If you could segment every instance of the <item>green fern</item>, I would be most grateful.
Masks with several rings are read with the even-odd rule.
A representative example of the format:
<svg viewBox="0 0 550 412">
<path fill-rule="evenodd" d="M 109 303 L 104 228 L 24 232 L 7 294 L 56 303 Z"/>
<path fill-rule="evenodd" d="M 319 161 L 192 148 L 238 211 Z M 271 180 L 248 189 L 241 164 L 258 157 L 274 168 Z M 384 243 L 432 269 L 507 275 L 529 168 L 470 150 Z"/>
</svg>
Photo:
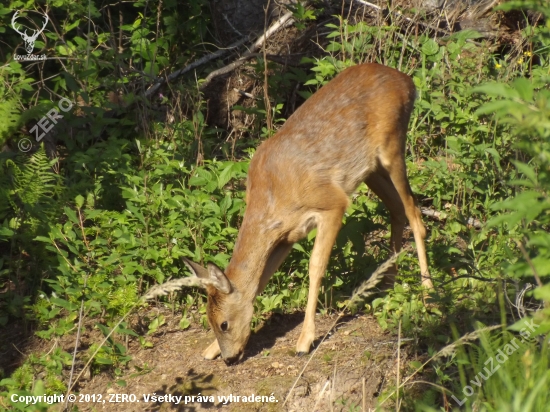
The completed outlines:
<svg viewBox="0 0 550 412">
<path fill-rule="evenodd" d="M 29 156 L 21 154 L 0 159 L 0 204 L 4 205 L 0 209 L 0 220 L 4 220 L 12 211 L 13 217 L 25 215 L 25 222 L 33 228 L 48 217 L 53 217 L 56 213 L 55 203 L 58 196 L 63 190 L 63 183 L 62 178 L 51 170 L 52 165 L 41 145 L 38 151 Z"/>
</svg>

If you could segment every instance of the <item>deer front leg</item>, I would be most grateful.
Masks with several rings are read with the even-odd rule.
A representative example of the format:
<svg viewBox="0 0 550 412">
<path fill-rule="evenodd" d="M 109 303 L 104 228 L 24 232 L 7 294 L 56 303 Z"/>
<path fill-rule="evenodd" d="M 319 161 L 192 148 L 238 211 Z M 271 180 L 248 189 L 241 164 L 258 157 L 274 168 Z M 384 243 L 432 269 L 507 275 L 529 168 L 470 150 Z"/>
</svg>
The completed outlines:
<svg viewBox="0 0 550 412">
<path fill-rule="evenodd" d="M 208 347 L 208 348 L 203 351 L 202 355 L 205 359 L 209 360 L 213 360 L 214 359 L 221 354 L 221 352 L 217 339 Z"/>
<path fill-rule="evenodd" d="M 345 206 L 343 210 L 332 210 L 320 216 L 320 221 L 317 225 L 318 229 L 309 265 L 309 277 L 310 281 L 307 305 L 304 322 L 300 336 L 297 343 L 296 354 L 301 356 L 308 353 L 315 337 L 315 317 L 318 295 L 322 279 L 326 270 L 331 251 L 336 239 L 336 237 L 341 226 L 342 218 Z"/>
</svg>

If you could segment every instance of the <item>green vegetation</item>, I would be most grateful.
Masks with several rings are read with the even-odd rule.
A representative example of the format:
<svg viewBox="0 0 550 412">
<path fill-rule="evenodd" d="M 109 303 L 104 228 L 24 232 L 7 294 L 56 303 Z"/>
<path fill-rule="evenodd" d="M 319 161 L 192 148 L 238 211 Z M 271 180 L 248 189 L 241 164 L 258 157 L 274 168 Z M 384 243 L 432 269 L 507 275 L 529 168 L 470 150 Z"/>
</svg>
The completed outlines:
<svg viewBox="0 0 550 412">
<path fill-rule="evenodd" d="M 132 355 L 121 342 L 129 336 L 149 346 L 146 336 L 138 336 L 128 321 L 119 322 L 149 288 L 170 278 L 189 276 L 180 257 L 227 266 L 244 210 L 244 185 L 249 159 L 259 142 L 275 132 L 282 122 L 288 91 L 299 84 L 299 95 L 306 98 L 347 66 L 373 60 L 410 74 L 419 92 L 408 135 L 408 168 L 411 185 L 422 206 L 441 212 L 438 219 L 424 218 L 429 230 L 428 255 L 436 290 L 423 304 L 416 255 L 412 250 L 399 257 L 400 280 L 393 290 L 366 304 L 365 310 L 376 315 L 379 325 L 415 338 L 418 360 L 407 365 L 401 387 L 386 387 L 378 399 L 385 408 L 399 396 L 403 410 L 542 411 L 550 405 L 549 338 L 550 325 L 550 9 L 541 2 L 509 2 L 500 7 L 505 11 L 527 6 L 544 14 L 547 23 L 533 27 L 527 24 L 516 47 L 498 49 L 474 31 L 461 31 L 437 41 L 427 33 L 411 36 L 396 25 L 374 26 L 338 17 L 326 26 L 330 41 L 321 57 L 302 59 L 307 66 L 292 68 L 258 59 L 249 61 L 251 77 L 263 83 L 266 69 L 269 106 L 259 98 L 253 107 L 233 107 L 253 117 L 240 139 L 231 138 L 226 130 L 208 124 L 206 104 L 197 86 L 216 66 L 202 66 L 195 77 L 186 75 L 150 100 L 143 95 L 152 78 L 174 71 L 212 51 L 208 2 L 135 2 L 119 6 L 124 22 L 113 32 L 98 1 L 45 1 L 61 30 L 47 32 L 48 45 L 38 38 L 35 51 L 48 46 L 47 54 L 67 58 L 38 64 L 14 61 L 9 53 L 0 64 L 0 144 L 13 148 L 0 153 L 0 328 L 19 322 L 32 326 L 44 341 L 76 332 L 82 324 L 95 325 L 108 340 L 88 347 L 84 362 L 93 355 L 92 373 L 107 370 L 120 377 Z M 321 312 L 343 308 L 352 290 L 388 256 L 389 234 L 380 240 L 370 234 L 388 228 L 389 216 L 381 203 L 362 185 L 347 212 L 320 296 Z M 9 394 L 53 394 L 68 390 L 60 371 L 72 367 L 72 355 L 58 347 L 52 352 L 31 354 L 16 371 L 0 371 L 0 408 L 22 408 L 6 399 Z M 295 248 L 257 301 L 253 327 L 273 312 L 304 308 L 307 298 L 307 266 L 315 231 Z M 23 127 L 29 129 L 64 97 L 76 105 L 59 124 L 57 159 L 50 160 L 44 142 L 26 154 L 17 149 Z M 204 292 L 190 288 L 157 303 L 180 312 L 182 330 L 195 321 L 207 327 Z M 11 1 L 8 8 L 0 4 L 2 41 L 13 46 L 22 40 L 10 28 L 13 9 L 33 9 L 43 2 Z M 541 310 L 520 320 L 510 302 L 527 282 L 537 286 L 524 297 L 540 304 Z M 514 340 L 521 341 L 488 379 L 486 367 Z M 301 31 L 319 14 L 301 6 L 294 9 Z M 150 334 L 164 325 L 163 316 L 147 319 Z M 159 120 L 157 105 L 162 106 L 174 120 Z M 125 40 L 124 48 L 116 45 L 119 31 Z M 419 375 L 434 386 L 413 382 Z M 88 15 L 96 28 L 88 28 Z"/>
</svg>

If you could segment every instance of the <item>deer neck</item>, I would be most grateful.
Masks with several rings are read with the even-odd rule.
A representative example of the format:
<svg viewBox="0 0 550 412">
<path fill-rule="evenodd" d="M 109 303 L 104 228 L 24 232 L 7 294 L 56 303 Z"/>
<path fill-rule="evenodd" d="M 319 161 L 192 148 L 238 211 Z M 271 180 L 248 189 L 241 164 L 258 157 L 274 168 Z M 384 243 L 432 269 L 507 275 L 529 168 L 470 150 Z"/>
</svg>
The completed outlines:
<svg viewBox="0 0 550 412">
<path fill-rule="evenodd" d="M 262 291 L 259 289 L 262 276 L 266 267 L 266 264 L 274 248 L 277 244 L 280 236 L 272 231 L 266 231 L 263 219 L 257 218 L 247 218 L 246 214 L 239 232 L 231 260 L 226 270 L 226 276 L 231 282 L 243 295 L 252 300 Z"/>
</svg>

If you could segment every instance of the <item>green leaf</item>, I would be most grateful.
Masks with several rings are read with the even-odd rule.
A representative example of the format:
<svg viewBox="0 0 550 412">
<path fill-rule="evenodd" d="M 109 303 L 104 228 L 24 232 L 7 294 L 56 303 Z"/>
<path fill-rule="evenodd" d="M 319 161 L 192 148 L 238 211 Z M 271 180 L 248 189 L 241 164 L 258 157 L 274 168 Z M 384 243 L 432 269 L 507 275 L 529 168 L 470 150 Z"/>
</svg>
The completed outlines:
<svg viewBox="0 0 550 412">
<path fill-rule="evenodd" d="M 80 209 L 81 209 L 84 203 L 84 197 L 80 195 L 77 195 L 75 198 L 75 202 L 77 207 Z"/>
<path fill-rule="evenodd" d="M 533 167 L 532 167 L 525 163 L 517 161 L 512 160 L 512 162 L 521 173 L 523 174 L 536 185 L 538 181 L 536 173 Z"/>
<path fill-rule="evenodd" d="M 223 188 L 234 176 L 234 163 L 230 163 L 220 174 L 218 178 L 218 188 Z"/>
<path fill-rule="evenodd" d="M 424 55 L 429 56 L 437 54 L 439 50 L 439 46 L 436 41 L 432 39 L 429 39 L 422 45 L 421 50 Z"/>
<path fill-rule="evenodd" d="M 541 194 L 535 191 L 524 191 L 513 198 L 491 205 L 491 210 L 520 210 L 530 206 L 538 202 Z"/>
<path fill-rule="evenodd" d="M 183 317 L 182 318 L 179 323 L 179 325 L 180 329 L 184 330 L 189 328 L 190 326 L 190 322 L 187 318 Z"/>
<path fill-rule="evenodd" d="M 514 80 L 513 85 L 518 94 L 520 98 L 528 102 L 533 100 L 533 85 L 529 80 L 524 77 L 519 77 Z"/>
<path fill-rule="evenodd" d="M 154 319 L 153 320 L 149 325 L 149 329 L 148 334 L 152 334 L 156 332 L 160 326 L 164 325 L 165 321 L 165 317 L 162 315 L 160 315 Z"/>
<path fill-rule="evenodd" d="M 111 359 L 103 357 L 98 355 L 97 357 L 96 355 L 95 361 L 96 363 L 104 365 L 112 365 L 113 363 L 113 361 Z"/>
<path fill-rule="evenodd" d="M 0 229 L 0 236 L 10 237 L 14 235 L 15 232 L 12 230 L 6 227 L 1 226 Z M 49 244 L 49 240 L 48 238 L 48 242 Z"/>
<path fill-rule="evenodd" d="M 479 108 L 473 113 L 478 116 L 485 114 L 493 114 L 503 112 L 509 112 L 514 105 L 515 104 L 507 100 L 498 100 L 496 101 L 488 102 Z"/>
<path fill-rule="evenodd" d="M 207 184 L 208 183 L 208 179 L 206 177 L 202 176 L 194 176 L 190 178 L 188 183 L 189 183 L 190 186 L 203 186 Z"/>
<path fill-rule="evenodd" d="M 498 152 L 493 148 L 486 148 L 485 151 L 490 154 L 493 158 L 496 164 L 498 169 L 501 170 L 501 168 L 500 164 L 501 158 Z"/>
<path fill-rule="evenodd" d="M 75 211 L 67 207 L 64 207 L 64 211 L 67 216 L 71 222 L 75 223 L 75 224 L 79 225 L 79 219 L 78 219 L 76 214 Z"/>
<path fill-rule="evenodd" d="M 74 304 L 64 299 L 58 298 L 53 298 L 53 297 L 49 300 L 54 304 L 59 306 L 69 311 L 75 311 L 78 307 Z"/>
<path fill-rule="evenodd" d="M 490 95 L 503 97 L 508 98 L 519 97 L 517 92 L 509 86 L 503 83 L 498 83 L 489 83 L 476 87 L 471 90 L 471 93 L 482 93 Z"/>
</svg>

